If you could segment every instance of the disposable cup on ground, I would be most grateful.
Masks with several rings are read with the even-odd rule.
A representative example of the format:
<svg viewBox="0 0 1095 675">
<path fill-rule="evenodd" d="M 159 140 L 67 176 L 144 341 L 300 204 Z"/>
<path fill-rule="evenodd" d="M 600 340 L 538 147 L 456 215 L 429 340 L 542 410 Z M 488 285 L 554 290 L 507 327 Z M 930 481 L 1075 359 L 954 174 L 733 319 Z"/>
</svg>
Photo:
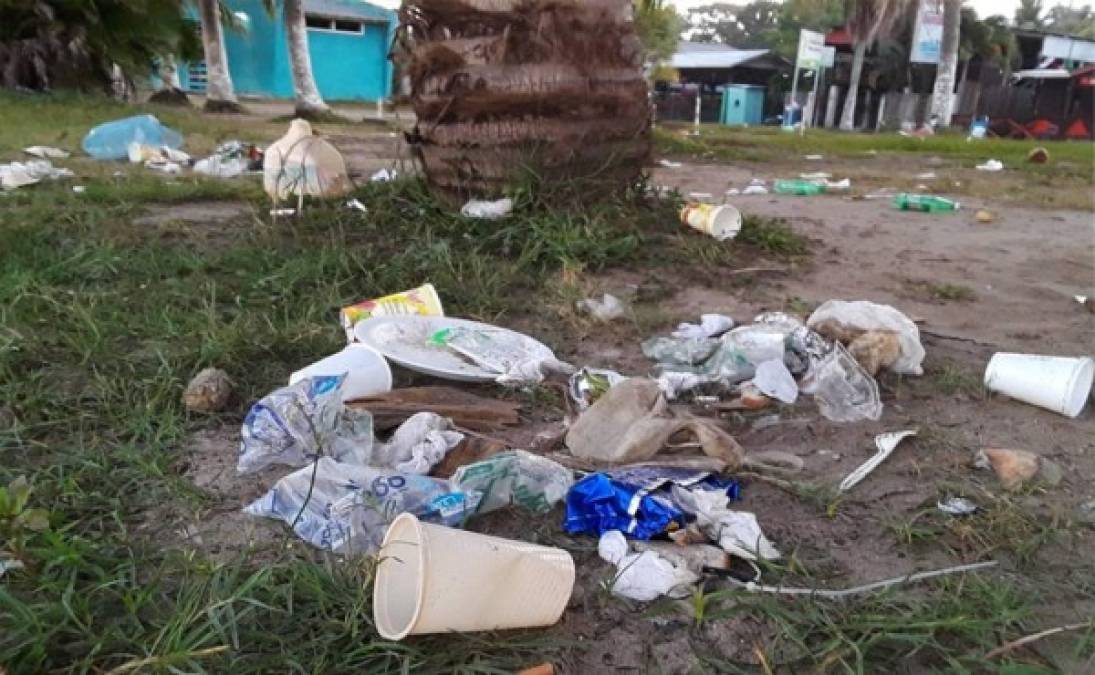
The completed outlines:
<svg viewBox="0 0 1095 675">
<path fill-rule="evenodd" d="M 444 312 L 440 299 L 433 285 L 428 283 L 416 288 L 361 302 L 342 309 L 341 314 L 342 323 L 347 335 L 348 342 L 354 341 L 353 327 L 359 322 L 372 317 L 381 316 L 415 315 L 426 316 L 443 316 Z"/>
<path fill-rule="evenodd" d="M 681 219 L 684 224 L 719 240 L 725 240 L 734 238 L 742 228 L 742 215 L 739 210 L 728 204 L 718 205 L 702 203 L 693 203 L 685 206 L 681 212 Z"/>
<path fill-rule="evenodd" d="M 547 626 L 559 620 L 571 596 L 575 578 L 575 567 L 570 554 L 563 550 L 489 536 L 422 522 L 409 512 L 394 519 L 386 533 L 380 553 L 373 598 L 375 624 L 380 635 L 388 640 L 400 640 L 408 635 L 455 632 L 467 632 Z"/>
<path fill-rule="evenodd" d="M 294 384 L 307 377 L 347 375 L 342 387 L 342 400 L 349 401 L 390 391 L 392 387 L 392 375 L 390 367 L 384 356 L 374 349 L 364 344 L 352 343 L 340 351 L 305 367 L 291 374 L 289 384 Z"/>
<path fill-rule="evenodd" d="M 1090 394 L 1095 376 L 1095 361 L 1089 357 L 1067 357 L 1011 353 L 996 353 L 991 359 L 985 371 L 984 382 L 986 388 L 1024 402 L 1051 410 L 1068 417 L 1077 417 L 1085 406 Z"/>
</svg>

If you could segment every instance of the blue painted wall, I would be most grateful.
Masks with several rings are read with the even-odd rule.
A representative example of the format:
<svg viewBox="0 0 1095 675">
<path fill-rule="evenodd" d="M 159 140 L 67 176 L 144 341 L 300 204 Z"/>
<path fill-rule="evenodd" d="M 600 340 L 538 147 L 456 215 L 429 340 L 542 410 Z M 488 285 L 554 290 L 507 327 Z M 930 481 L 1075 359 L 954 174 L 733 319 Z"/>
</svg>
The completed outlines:
<svg viewBox="0 0 1095 675">
<path fill-rule="evenodd" d="M 387 57 L 397 23 L 396 13 L 376 6 L 352 0 L 324 0 L 323 5 L 335 5 L 352 10 L 364 24 L 360 34 L 322 30 L 308 29 L 309 48 L 314 76 L 321 94 L 326 101 L 347 100 L 374 100 L 392 95 L 392 67 Z M 274 17 L 266 13 L 262 0 L 228 0 L 233 13 L 245 13 L 247 18 L 245 31 L 225 30 L 225 39 L 230 71 L 237 94 L 279 98 L 293 98 L 293 87 L 288 55 L 288 50 L 279 1 Z M 183 88 L 193 91 L 204 91 L 203 82 L 192 82 L 187 64 L 181 64 L 180 72 Z M 306 13 L 323 15 L 322 10 L 305 0 Z"/>
</svg>

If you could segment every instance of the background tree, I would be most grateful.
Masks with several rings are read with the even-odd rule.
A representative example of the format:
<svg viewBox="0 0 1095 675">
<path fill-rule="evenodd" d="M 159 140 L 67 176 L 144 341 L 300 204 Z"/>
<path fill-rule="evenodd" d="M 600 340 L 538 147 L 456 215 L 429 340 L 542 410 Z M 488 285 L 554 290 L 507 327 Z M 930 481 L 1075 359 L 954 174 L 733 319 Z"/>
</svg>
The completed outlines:
<svg viewBox="0 0 1095 675">
<path fill-rule="evenodd" d="M 850 0 L 846 10 L 847 26 L 855 47 L 849 85 L 841 115 L 840 128 L 849 131 L 854 129 L 858 90 L 867 50 L 880 36 L 887 34 L 901 16 L 905 15 L 909 0 Z"/>
<path fill-rule="evenodd" d="M 284 0 L 283 17 L 286 33 L 291 70 L 294 86 L 295 110 L 297 116 L 312 119 L 331 113 L 330 109 L 322 98 L 316 84 L 311 64 L 303 0 Z"/>
<path fill-rule="evenodd" d="M 962 0 L 944 0 L 943 31 L 940 59 L 936 73 L 931 105 L 931 114 L 935 116 L 938 124 L 944 127 L 949 126 L 954 106 L 954 93 L 961 32 L 961 8 Z"/>
<path fill-rule="evenodd" d="M 683 24 L 681 18 L 672 7 L 665 4 L 664 0 L 634 0 L 634 25 L 644 49 L 644 62 L 655 65 L 666 60 L 676 52 Z"/>
<path fill-rule="evenodd" d="M 844 7 L 844 0 L 785 0 L 781 5 L 778 19 L 775 27 L 767 30 L 763 36 L 765 45 L 778 54 L 792 61 L 796 58 L 800 31 L 806 29 L 825 33 L 843 25 Z"/>
<path fill-rule="evenodd" d="M 1043 22 L 1046 29 L 1059 33 L 1087 39 L 1095 39 L 1095 16 L 1090 5 L 1074 8 L 1060 4 L 1050 9 Z"/>
<path fill-rule="evenodd" d="M 197 3 L 205 61 L 207 82 L 205 110 L 211 112 L 243 112 L 243 107 L 238 103 L 230 73 L 224 39 L 223 15 L 228 14 L 218 0 L 197 0 Z"/>
<path fill-rule="evenodd" d="M 771 0 L 757 0 L 746 4 L 734 4 L 720 3 L 697 7 L 689 11 L 687 26 L 689 39 L 700 42 L 715 42 L 729 45 L 739 49 L 768 48 L 767 37 L 779 27 L 782 4 Z"/>
<path fill-rule="evenodd" d="M 1042 27 L 1043 23 L 1042 18 L 1044 7 L 1042 0 L 1021 0 L 1020 5 L 1016 8 L 1014 20 L 1015 25 L 1021 28 L 1037 29 Z"/>
</svg>

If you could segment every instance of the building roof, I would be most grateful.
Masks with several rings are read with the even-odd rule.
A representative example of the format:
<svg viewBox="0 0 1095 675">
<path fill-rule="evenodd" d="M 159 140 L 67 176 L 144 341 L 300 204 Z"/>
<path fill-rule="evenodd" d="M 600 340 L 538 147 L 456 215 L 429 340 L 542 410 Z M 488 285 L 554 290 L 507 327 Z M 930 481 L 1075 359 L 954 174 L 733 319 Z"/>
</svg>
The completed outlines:
<svg viewBox="0 0 1095 675">
<path fill-rule="evenodd" d="M 670 66 L 677 69 L 694 69 L 698 68 L 713 69 L 727 69 L 737 67 L 765 56 L 771 52 L 765 49 L 744 50 L 737 49 L 724 44 L 681 41 L 678 46 L 678 51 L 671 57 Z"/>
<path fill-rule="evenodd" d="M 339 19 L 358 19 L 380 21 L 386 22 L 394 18 L 394 12 L 361 0 L 303 0 L 306 13 Z"/>
</svg>

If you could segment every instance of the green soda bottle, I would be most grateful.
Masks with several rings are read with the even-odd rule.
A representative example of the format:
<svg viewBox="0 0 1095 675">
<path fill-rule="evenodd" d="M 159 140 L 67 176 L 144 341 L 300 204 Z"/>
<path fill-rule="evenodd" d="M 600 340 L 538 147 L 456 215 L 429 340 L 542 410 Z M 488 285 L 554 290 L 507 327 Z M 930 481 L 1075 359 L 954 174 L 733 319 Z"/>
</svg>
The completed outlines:
<svg viewBox="0 0 1095 675">
<path fill-rule="evenodd" d="M 774 192 L 782 194 L 805 195 L 818 195 L 826 192 L 826 188 L 824 184 L 805 180 L 778 180 L 774 182 Z"/>
<path fill-rule="evenodd" d="M 909 210 L 933 213 L 940 212 L 956 211 L 961 207 L 958 202 L 946 198 L 933 195 L 925 195 L 901 193 L 895 196 L 893 203 L 894 207 L 900 210 Z"/>
</svg>

